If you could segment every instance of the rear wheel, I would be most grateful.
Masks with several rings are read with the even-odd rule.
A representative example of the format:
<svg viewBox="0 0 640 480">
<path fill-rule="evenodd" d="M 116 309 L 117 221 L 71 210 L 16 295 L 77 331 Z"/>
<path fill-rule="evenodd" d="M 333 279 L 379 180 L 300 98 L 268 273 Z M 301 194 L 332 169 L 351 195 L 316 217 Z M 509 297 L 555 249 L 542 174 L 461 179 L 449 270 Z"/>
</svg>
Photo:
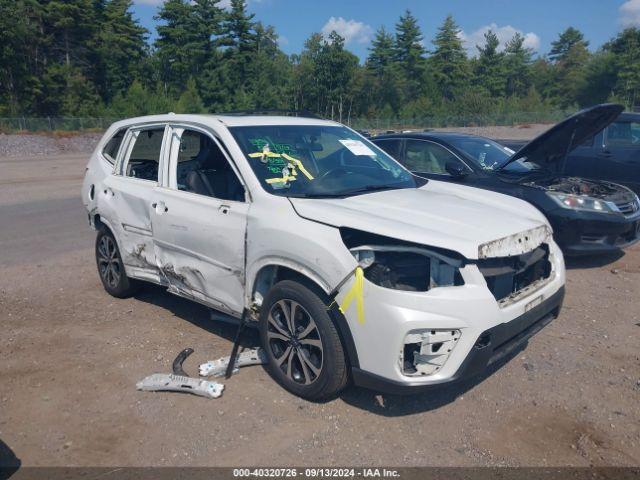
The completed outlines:
<svg viewBox="0 0 640 480">
<path fill-rule="evenodd" d="M 105 229 L 100 229 L 97 234 L 95 250 L 98 272 L 103 285 L 106 291 L 111 295 L 118 298 L 127 298 L 134 294 L 139 288 L 138 282 L 126 276 L 123 262 L 115 239 L 111 232 Z"/>
<path fill-rule="evenodd" d="M 321 400 L 333 397 L 346 385 L 348 376 L 346 359 L 337 330 L 327 311 L 325 304 L 315 293 L 299 283 L 289 280 L 280 282 L 273 287 L 266 297 L 261 308 L 259 329 L 262 344 L 268 356 L 267 368 L 272 377 L 293 394 L 312 400 Z"/>
</svg>

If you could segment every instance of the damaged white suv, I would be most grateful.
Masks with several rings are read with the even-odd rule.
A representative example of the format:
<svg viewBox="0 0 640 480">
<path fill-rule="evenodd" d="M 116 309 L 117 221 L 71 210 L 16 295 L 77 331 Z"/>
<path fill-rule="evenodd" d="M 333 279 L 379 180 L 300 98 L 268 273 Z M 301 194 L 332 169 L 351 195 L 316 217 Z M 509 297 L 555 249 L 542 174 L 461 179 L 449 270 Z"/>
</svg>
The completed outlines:
<svg viewBox="0 0 640 480">
<path fill-rule="evenodd" d="M 348 382 L 383 391 L 401 393 L 473 376 L 513 350 L 557 316 L 563 300 L 565 277 L 563 258 L 544 216 L 528 203 L 507 195 L 415 177 L 371 142 L 339 123 L 311 118 L 279 116 L 169 114 L 131 119 L 114 124 L 105 134 L 89 161 L 82 193 L 91 225 L 97 230 L 96 257 L 100 277 L 107 292 L 117 297 L 130 296 L 143 280 L 163 285 L 172 293 L 192 299 L 236 319 L 257 322 L 271 375 L 288 390 L 307 399 L 334 397 Z"/>
</svg>

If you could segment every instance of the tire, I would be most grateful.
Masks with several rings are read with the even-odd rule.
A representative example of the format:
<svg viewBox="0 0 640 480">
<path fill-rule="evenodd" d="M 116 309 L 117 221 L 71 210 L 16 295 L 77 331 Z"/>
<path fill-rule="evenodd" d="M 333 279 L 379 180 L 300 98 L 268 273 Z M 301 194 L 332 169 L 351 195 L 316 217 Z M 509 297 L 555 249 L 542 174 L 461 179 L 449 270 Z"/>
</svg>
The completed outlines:
<svg viewBox="0 0 640 480">
<path fill-rule="evenodd" d="M 285 280 L 276 284 L 268 293 L 261 308 L 259 320 L 259 328 L 261 343 L 268 356 L 267 370 L 272 377 L 287 390 L 297 396 L 314 401 L 320 401 L 335 397 L 348 382 L 348 367 L 342 344 L 336 328 L 329 315 L 326 305 L 318 295 L 306 287 L 295 281 Z M 293 309 L 293 336 L 290 320 Z"/>
<path fill-rule="evenodd" d="M 111 295 L 118 298 L 127 298 L 131 296 L 140 289 L 140 283 L 126 276 L 124 265 L 119 251 L 117 243 L 112 233 L 108 230 L 103 228 L 99 230 L 96 238 L 95 251 L 96 261 L 98 272 L 104 288 Z"/>
</svg>

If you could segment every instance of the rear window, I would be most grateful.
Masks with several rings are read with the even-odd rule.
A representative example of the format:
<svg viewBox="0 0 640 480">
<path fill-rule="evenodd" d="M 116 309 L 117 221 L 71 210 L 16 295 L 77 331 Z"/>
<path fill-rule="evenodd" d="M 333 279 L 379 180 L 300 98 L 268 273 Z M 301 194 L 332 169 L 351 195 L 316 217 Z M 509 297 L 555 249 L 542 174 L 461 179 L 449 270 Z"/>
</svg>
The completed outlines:
<svg viewBox="0 0 640 480">
<path fill-rule="evenodd" d="M 114 136 L 108 141 L 103 149 L 102 153 L 105 158 L 112 164 L 114 164 L 116 159 L 125 134 L 128 128 L 123 128 L 116 132 Z"/>
</svg>

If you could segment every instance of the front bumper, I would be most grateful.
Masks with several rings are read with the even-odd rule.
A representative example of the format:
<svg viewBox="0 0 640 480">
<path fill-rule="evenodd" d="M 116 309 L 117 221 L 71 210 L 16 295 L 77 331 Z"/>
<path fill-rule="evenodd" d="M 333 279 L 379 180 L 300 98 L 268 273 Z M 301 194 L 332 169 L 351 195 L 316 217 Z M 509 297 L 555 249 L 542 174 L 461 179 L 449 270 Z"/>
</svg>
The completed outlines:
<svg viewBox="0 0 640 480">
<path fill-rule="evenodd" d="M 595 213 L 575 212 L 562 210 L 549 213 L 549 219 L 554 229 L 554 238 L 566 255 L 571 256 L 610 253 L 626 248 L 640 240 L 640 214 L 627 217 L 616 215 Z"/>
<path fill-rule="evenodd" d="M 564 299 L 564 286 L 553 295 L 541 304 L 507 323 L 500 324 L 481 333 L 467 356 L 454 375 L 448 378 L 448 382 L 460 382 L 474 377 L 484 372 L 490 365 L 503 358 L 525 343 L 558 316 Z M 402 382 L 391 380 L 358 368 L 352 368 L 352 374 L 353 380 L 356 385 L 383 393 L 396 394 L 412 394 L 420 391 L 432 389 L 442 384 L 425 384 L 421 382 Z"/>
<path fill-rule="evenodd" d="M 532 318 L 535 323 L 550 312 L 556 312 L 562 301 L 565 276 L 563 256 L 558 246 L 552 240 L 549 244 L 552 271 L 550 277 L 541 284 L 504 303 L 499 304 L 488 288 L 485 278 L 476 264 L 469 263 L 460 270 L 465 285 L 435 288 L 425 292 L 398 291 L 380 287 L 364 279 L 361 316 L 353 304 L 343 310 L 352 342 L 350 353 L 354 381 L 363 386 L 378 384 L 379 378 L 392 387 L 392 391 L 398 392 L 406 387 L 410 389 L 447 383 L 485 368 L 497 348 L 513 340 L 514 336 L 528 329 Z M 407 371 L 405 362 L 407 339 L 417 332 L 448 332 L 456 337 L 455 346 L 446 348 L 447 359 L 429 374 L 423 370 L 416 372 Z M 344 305 L 344 299 L 356 283 L 353 279 L 342 286 L 336 297 L 336 305 Z M 492 333 L 492 347 L 479 354 L 477 342 L 488 332 Z M 471 364 L 469 358 L 476 358 Z"/>
</svg>

